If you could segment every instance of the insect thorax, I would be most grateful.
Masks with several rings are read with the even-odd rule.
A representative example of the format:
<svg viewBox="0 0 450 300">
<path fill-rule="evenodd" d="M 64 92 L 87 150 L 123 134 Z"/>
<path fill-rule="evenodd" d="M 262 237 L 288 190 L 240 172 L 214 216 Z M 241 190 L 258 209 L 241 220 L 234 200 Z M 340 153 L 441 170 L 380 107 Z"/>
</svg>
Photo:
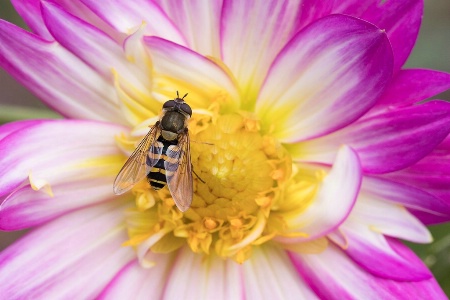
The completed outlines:
<svg viewBox="0 0 450 300">
<path fill-rule="evenodd" d="M 166 131 L 171 132 L 175 134 L 179 134 L 180 133 L 185 129 L 186 125 L 185 126 L 186 117 L 182 114 L 176 111 L 169 111 L 164 114 L 164 115 L 161 120 L 161 127 L 163 131 Z M 173 139 L 169 139 L 167 140 L 171 140 Z"/>
</svg>

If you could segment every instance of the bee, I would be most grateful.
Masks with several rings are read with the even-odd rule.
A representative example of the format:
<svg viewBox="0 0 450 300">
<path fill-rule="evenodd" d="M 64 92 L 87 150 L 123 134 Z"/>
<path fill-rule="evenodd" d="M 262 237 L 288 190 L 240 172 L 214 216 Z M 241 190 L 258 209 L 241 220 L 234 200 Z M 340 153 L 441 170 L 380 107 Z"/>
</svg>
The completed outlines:
<svg viewBox="0 0 450 300">
<path fill-rule="evenodd" d="M 177 90 L 177 98 L 166 101 L 163 105 L 160 119 L 153 125 L 119 172 L 114 182 L 113 187 L 114 193 L 118 195 L 124 193 L 129 190 L 138 182 L 147 177 L 148 182 L 154 190 L 158 190 L 167 185 L 176 205 L 180 211 L 184 212 L 190 207 L 193 197 L 193 187 L 192 168 L 190 150 L 190 141 L 188 129 L 188 121 L 192 114 L 192 108 L 183 100 L 188 94 L 180 98 Z"/>
</svg>

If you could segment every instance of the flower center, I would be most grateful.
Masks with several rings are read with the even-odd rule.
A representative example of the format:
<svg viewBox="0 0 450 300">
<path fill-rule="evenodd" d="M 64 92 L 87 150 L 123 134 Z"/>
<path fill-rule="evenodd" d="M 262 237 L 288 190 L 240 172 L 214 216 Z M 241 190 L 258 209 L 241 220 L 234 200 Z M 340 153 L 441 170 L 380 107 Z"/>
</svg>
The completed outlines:
<svg viewBox="0 0 450 300">
<path fill-rule="evenodd" d="M 125 244 L 137 247 L 138 256 L 144 260 L 147 252 L 171 252 L 187 243 L 193 252 L 207 254 L 214 253 L 222 257 L 242 262 L 250 256 L 252 246 L 261 244 L 273 238 L 276 232 L 270 218 L 272 208 L 280 196 L 284 184 L 290 176 L 292 162 L 283 147 L 272 138 L 261 134 L 258 121 L 246 113 L 221 115 L 217 113 L 210 115 L 198 115 L 194 114 L 188 127 L 191 137 L 191 157 L 194 174 L 194 192 L 192 206 L 183 214 L 176 208 L 167 187 L 154 192 L 145 180 L 134 187 L 133 192 L 136 198 L 136 208 L 127 212 L 129 239 Z"/>
</svg>

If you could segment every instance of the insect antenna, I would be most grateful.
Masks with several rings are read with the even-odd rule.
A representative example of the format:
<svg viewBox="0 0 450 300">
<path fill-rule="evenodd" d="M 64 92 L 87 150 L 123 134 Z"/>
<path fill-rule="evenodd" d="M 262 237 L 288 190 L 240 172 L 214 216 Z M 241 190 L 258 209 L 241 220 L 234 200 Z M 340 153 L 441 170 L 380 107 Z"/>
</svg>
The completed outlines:
<svg viewBox="0 0 450 300">
<path fill-rule="evenodd" d="M 184 99 L 188 94 L 187 92 L 181 99 Z"/>
</svg>

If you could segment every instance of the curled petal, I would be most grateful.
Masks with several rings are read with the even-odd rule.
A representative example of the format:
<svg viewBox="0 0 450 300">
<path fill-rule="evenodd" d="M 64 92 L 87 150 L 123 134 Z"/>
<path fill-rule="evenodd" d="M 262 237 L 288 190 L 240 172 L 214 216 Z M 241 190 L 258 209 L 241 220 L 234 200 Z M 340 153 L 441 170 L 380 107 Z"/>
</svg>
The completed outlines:
<svg viewBox="0 0 450 300">
<path fill-rule="evenodd" d="M 308 237 L 277 237 L 276 240 L 283 243 L 295 243 L 308 241 L 324 235 L 336 229 L 340 224 L 344 222 L 354 205 L 359 192 L 362 176 L 359 159 L 356 153 L 349 147 L 343 146 L 337 155 L 336 160 L 331 170 L 327 176 L 323 181 L 315 198 L 306 211 L 293 217 L 287 221 L 289 228 L 292 228 L 291 232 L 306 233 Z"/>
<path fill-rule="evenodd" d="M 321 19 L 300 31 L 279 54 L 269 71 L 256 104 L 256 112 L 262 121 L 263 130 L 270 132 L 283 142 L 290 143 L 313 138 L 338 130 L 356 120 L 372 107 L 390 80 L 392 71 L 392 53 L 385 32 L 371 24 L 358 19 L 342 15 L 333 15 Z"/>
</svg>

